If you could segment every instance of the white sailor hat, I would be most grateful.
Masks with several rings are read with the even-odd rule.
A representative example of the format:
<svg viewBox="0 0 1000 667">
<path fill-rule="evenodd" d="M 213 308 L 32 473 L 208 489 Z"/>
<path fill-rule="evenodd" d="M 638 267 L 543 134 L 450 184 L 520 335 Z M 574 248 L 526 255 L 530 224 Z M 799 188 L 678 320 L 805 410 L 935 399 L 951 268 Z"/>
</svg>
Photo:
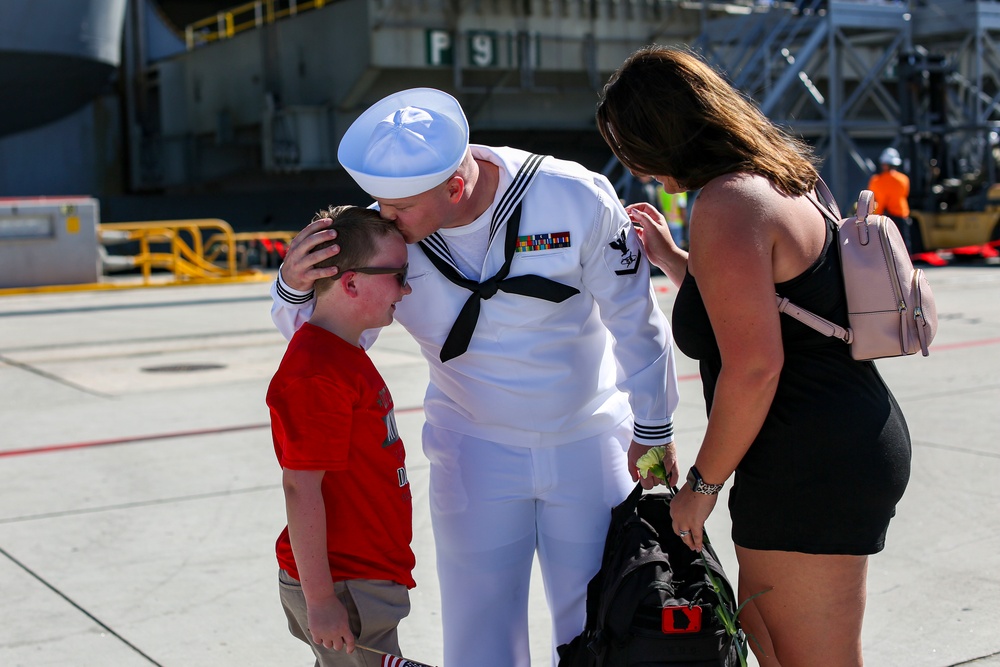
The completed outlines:
<svg viewBox="0 0 1000 667">
<path fill-rule="evenodd" d="M 357 118 L 347 130 L 339 146 L 338 160 L 363 190 L 376 199 L 399 199 L 423 193 L 446 181 L 455 171 L 464 158 L 469 142 L 468 122 L 458 100 L 445 92 L 429 88 L 415 88 L 394 93 L 374 104 Z"/>
</svg>

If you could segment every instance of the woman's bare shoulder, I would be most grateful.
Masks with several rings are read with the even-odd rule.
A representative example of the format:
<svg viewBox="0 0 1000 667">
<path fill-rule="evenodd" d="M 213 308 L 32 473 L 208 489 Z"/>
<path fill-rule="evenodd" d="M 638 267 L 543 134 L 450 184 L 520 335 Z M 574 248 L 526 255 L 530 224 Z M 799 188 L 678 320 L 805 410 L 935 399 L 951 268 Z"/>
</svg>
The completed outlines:
<svg viewBox="0 0 1000 667">
<path fill-rule="evenodd" d="M 769 179 L 761 175 L 742 172 L 736 172 L 717 177 L 705 185 L 699 195 L 699 199 L 704 198 L 732 203 L 733 201 L 746 200 L 751 202 L 784 196 Z"/>
<path fill-rule="evenodd" d="M 720 176 L 707 183 L 699 194 L 695 210 L 701 207 L 701 213 L 715 219 L 740 219 L 744 224 L 753 218 L 766 218 L 768 211 L 779 205 L 783 196 L 767 178 L 756 174 L 737 172 Z"/>
</svg>

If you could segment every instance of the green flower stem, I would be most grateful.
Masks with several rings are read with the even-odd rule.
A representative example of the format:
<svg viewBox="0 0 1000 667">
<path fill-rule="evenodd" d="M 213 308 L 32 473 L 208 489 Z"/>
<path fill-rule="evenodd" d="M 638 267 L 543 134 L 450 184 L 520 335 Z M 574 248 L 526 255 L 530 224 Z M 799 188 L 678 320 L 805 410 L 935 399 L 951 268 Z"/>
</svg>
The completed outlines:
<svg viewBox="0 0 1000 667">
<path fill-rule="evenodd" d="M 734 602 L 729 598 L 728 594 L 710 567 L 702 551 L 700 557 L 711 585 L 720 603 L 715 606 L 716 615 L 725 628 L 728 635 L 735 638 L 737 650 L 739 656 L 741 667 L 748 667 L 748 642 L 747 635 L 738 626 L 737 619 L 746 604 L 758 596 L 770 590 L 769 588 L 754 594 L 738 606 L 735 613 L 730 612 Z"/>
</svg>

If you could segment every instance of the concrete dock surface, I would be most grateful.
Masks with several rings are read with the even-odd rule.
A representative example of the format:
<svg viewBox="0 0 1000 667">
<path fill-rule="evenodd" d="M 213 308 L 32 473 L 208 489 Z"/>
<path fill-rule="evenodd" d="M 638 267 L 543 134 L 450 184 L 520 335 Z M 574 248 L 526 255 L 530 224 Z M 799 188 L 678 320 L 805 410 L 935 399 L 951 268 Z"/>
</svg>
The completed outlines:
<svg viewBox="0 0 1000 667">
<path fill-rule="evenodd" d="M 274 541 L 285 523 L 280 477 L 271 442 L 264 393 L 286 344 L 270 322 L 268 283 L 0 296 L 0 666 L 120 667 L 274 666 L 312 665 L 311 652 L 288 634 L 277 595 Z M 940 328 L 930 356 L 879 361 L 878 365 L 905 412 L 913 439 L 913 473 L 882 552 L 870 559 L 868 609 L 864 629 L 866 663 L 869 667 L 1000 665 L 1000 267 L 972 262 L 928 270 L 938 304 Z M 440 612 L 427 500 L 428 464 L 420 449 L 421 401 L 428 372 L 415 344 L 397 324 L 385 330 L 371 353 L 393 393 L 414 495 L 414 547 L 417 557 L 411 614 L 399 627 L 405 657 L 442 667 Z M 705 428 L 705 413 L 696 363 L 680 356 L 682 403 L 675 417 L 682 468 L 690 466 Z M 549 665 L 549 626 L 536 567 L 531 599 L 532 664 Z M 707 526 L 731 580 L 738 577 L 724 501 Z M 676 290 L 661 276 L 654 279 L 662 308 L 669 313 Z M 843 470 L 844 490 L 850 492 L 851 470 Z"/>
</svg>

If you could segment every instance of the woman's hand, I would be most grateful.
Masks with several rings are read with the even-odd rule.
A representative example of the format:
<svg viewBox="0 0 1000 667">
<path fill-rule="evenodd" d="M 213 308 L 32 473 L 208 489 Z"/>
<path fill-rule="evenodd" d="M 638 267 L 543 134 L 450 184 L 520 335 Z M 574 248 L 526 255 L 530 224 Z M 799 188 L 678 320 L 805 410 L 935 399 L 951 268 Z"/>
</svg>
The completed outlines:
<svg viewBox="0 0 1000 667">
<path fill-rule="evenodd" d="M 626 207 L 626 211 L 636 230 L 640 240 L 651 262 L 662 269 L 667 256 L 679 250 L 674 242 L 665 218 L 655 207 L 647 203 L 636 203 Z"/>
<path fill-rule="evenodd" d="M 693 492 L 689 485 L 684 485 L 670 501 L 670 506 L 673 530 L 676 534 L 680 535 L 685 544 L 694 550 L 700 552 L 704 544 L 704 529 L 705 523 L 717 503 L 718 495 L 709 495 Z"/>
<path fill-rule="evenodd" d="M 336 238 L 337 232 L 333 229 L 327 229 L 332 223 L 331 219 L 325 218 L 310 223 L 292 239 L 280 269 L 282 281 L 289 287 L 301 291 L 309 291 L 317 279 L 335 275 L 338 271 L 338 267 L 314 268 L 317 263 L 339 253 L 340 247 L 335 244 L 316 252 L 311 251 L 319 244 Z"/>
<path fill-rule="evenodd" d="M 688 253 L 676 245 L 671 234 L 665 218 L 656 208 L 647 203 L 637 203 L 626 207 L 626 211 L 635 229 L 650 262 L 662 270 L 676 286 L 680 286 L 686 272 Z"/>
</svg>

